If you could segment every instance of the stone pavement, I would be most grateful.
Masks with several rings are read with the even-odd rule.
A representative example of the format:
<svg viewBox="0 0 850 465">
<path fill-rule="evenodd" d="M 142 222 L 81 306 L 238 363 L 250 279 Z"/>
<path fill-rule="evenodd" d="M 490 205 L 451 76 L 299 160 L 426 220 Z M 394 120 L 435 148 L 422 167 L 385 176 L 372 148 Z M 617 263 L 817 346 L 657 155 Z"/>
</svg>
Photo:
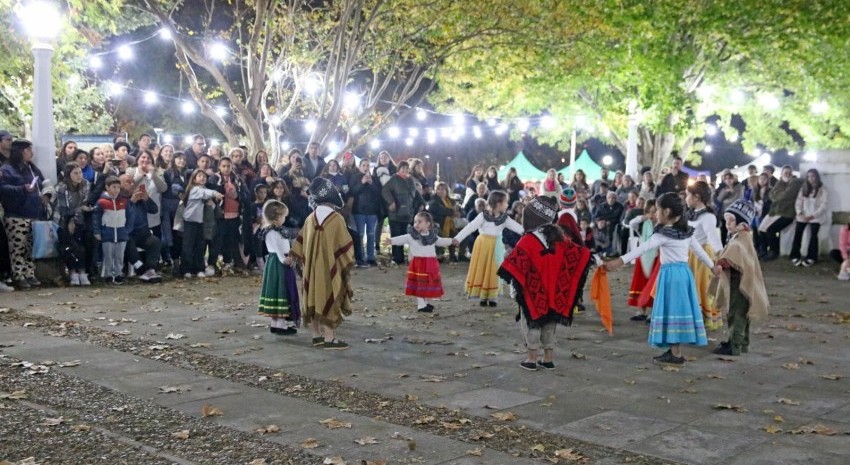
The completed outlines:
<svg viewBox="0 0 850 465">
<path fill-rule="evenodd" d="M 447 295 L 433 316 L 417 314 L 402 294 L 404 269 L 354 271 L 356 311 L 338 333 L 353 345 L 348 351 L 332 352 L 311 348 L 308 333 L 289 338 L 272 336 L 254 310 L 260 280 L 256 277 L 167 282 L 160 285 L 81 289 L 47 289 L 4 295 L 0 307 L 10 307 L 21 315 L 42 315 L 116 333 L 116 337 L 138 337 L 252 366 L 265 367 L 318 380 L 331 380 L 389 398 L 408 397 L 423 405 L 456 409 L 469 418 L 488 418 L 495 412 L 515 414 L 513 425 L 546 432 L 586 444 L 686 464 L 846 464 L 850 451 L 850 315 L 844 302 L 850 301 L 850 284 L 835 281 L 826 265 L 802 271 L 779 262 L 764 268 L 773 307 L 770 319 L 753 326 L 751 353 L 741 357 L 720 359 L 705 348 L 685 348 L 691 361 L 678 371 L 665 371 L 649 363 L 657 351 L 646 346 L 646 326 L 628 321 L 629 311 L 624 305 L 631 268 L 611 276 L 615 311 L 614 336 L 603 333 L 593 310 L 577 316 L 572 328 L 558 328 L 557 370 L 529 373 L 518 368 L 523 350 L 514 319 L 514 306 L 502 301 L 497 309 L 483 309 L 458 294 L 466 267 L 443 266 Z M 465 464 L 542 464 L 543 454 L 537 460 L 470 443 L 409 424 L 346 412 L 345 408 L 319 404 L 218 377 L 181 366 L 73 338 L 48 336 L 44 331 L 17 323 L 0 323 L 0 352 L 30 362 L 80 360 L 80 366 L 56 370 L 197 417 L 203 404 L 220 406 L 226 415 L 214 418 L 218 424 L 249 433 L 262 424 L 278 424 L 284 433 L 263 438 L 296 447 L 309 437 L 323 445 L 314 452 L 321 456 L 339 455 L 354 463 L 379 457 L 392 463 Z M 330 430 L 317 422 L 331 417 L 352 423 L 352 428 Z M 415 440 L 417 448 L 412 454 L 406 442 L 385 439 L 395 433 Z M 158 394 L 164 385 L 192 387 L 181 394 Z M 359 446 L 353 440 L 368 436 L 380 438 L 379 444 Z M 590 463 L 627 463 L 631 459 L 613 456 Z M 814 429 L 831 434 L 795 434 Z M 481 457 L 466 453 L 472 449 L 482 450 Z"/>
</svg>

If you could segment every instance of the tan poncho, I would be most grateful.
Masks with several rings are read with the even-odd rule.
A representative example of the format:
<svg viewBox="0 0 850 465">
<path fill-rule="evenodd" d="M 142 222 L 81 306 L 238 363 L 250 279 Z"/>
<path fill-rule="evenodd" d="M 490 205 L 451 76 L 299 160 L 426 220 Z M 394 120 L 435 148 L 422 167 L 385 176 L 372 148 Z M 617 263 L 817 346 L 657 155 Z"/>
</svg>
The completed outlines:
<svg viewBox="0 0 850 465">
<path fill-rule="evenodd" d="M 769 303 L 762 273 L 752 239 L 752 233 L 748 230 L 739 232 L 729 240 L 724 249 L 718 254 L 717 259 L 727 259 L 741 274 L 740 291 L 748 300 L 750 305 L 748 315 L 749 321 L 755 321 L 768 316 Z M 715 278 L 710 287 L 716 297 L 716 303 L 719 309 L 725 314 L 729 312 L 730 298 L 730 271 L 726 270 L 719 278 Z"/>
<path fill-rule="evenodd" d="M 303 277 L 304 297 L 302 303 L 304 322 L 309 325 L 315 317 L 322 324 L 334 329 L 343 322 L 343 317 L 351 314 L 351 298 L 353 294 L 350 285 L 350 270 L 354 264 L 353 243 L 344 219 L 339 213 L 333 212 L 327 217 L 322 225 L 318 224 L 316 213 L 310 214 L 292 248 L 291 255 L 303 264 Z"/>
</svg>

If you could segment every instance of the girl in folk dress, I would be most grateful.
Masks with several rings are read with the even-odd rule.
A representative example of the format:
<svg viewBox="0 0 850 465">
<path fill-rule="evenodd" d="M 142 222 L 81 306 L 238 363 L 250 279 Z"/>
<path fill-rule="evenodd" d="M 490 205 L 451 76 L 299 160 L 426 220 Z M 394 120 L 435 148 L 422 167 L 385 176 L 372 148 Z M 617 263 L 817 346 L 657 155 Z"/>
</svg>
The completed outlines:
<svg viewBox="0 0 850 465">
<path fill-rule="evenodd" d="M 502 191 L 491 192 L 487 200 L 487 210 L 479 214 L 453 238 L 455 246 L 476 230 L 479 234 L 474 245 L 470 264 L 466 280 L 465 290 L 470 298 L 479 298 L 481 306 L 496 306 L 495 300 L 499 293 L 499 280 L 497 272 L 502 260 L 497 255 L 497 241 L 501 242 L 501 233 L 506 228 L 519 234 L 525 233 L 522 226 L 507 215 L 508 197 L 506 193 Z"/>
<path fill-rule="evenodd" d="M 634 270 L 629 292 L 628 306 L 640 308 L 639 312 L 631 317 L 631 321 L 649 321 L 648 309 L 652 307 L 654 286 L 660 267 L 657 250 L 649 250 L 636 259 Z M 653 234 L 656 221 L 656 207 L 655 200 L 647 200 L 644 207 L 645 214 L 632 219 L 628 225 L 631 230 L 640 234 L 640 244 L 647 242 Z"/>
<path fill-rule="evenodd" d="M 265 203 L 262 213 L 265 231 L 264 240 L 268 253 L 264 268 L 262 289 L 260 294 L 258 314 L 271 317 L 270 332 L 275 334 L 288 335 L 295 335 L 300 318 L 299 299 L 294 269 L 295 261 L 289 256 L 290 248 L 290 241 L 284 234 L 283 226 L 289 209 L 281 202 L 272 200 Z"/>
<path fill-rule="evenodd" d="M 694 229 L 694 237 L 710 258 L 714 259 L 719 251 L 723 248 L 719 231 L 717 227 L 717 218 L 712 210 L 708 206 L 711 200 L 711 188 L 706 182 L 698 181 L 687 188 L 686 202 L 688 206 L 688 225 Z M 712 278 L 712 270 L 705 268 L 694 253 L 690 253 L 688 263 L 694 275 L 705 324 L 707 329 L 712 330 L 720 329 L 723 324 L 722 316 L 716 306 L 713 296 L 709 295 L 708 289 Z"/>
<path fill-rule="evenodd" d="M 452 238 L 442 238 L 438 236 L 439 230 L 433 223 L 431 215 L 426 212 L 420 212 L 415 215 L 413 225 L 408 227 L 408 234 L 393 237 L 389 242 L 394 246 L 408 245 L 411 259 L 407 274 L 405 294 L 417 298 L 417 308 L 419 312 L 431 313 L 434 308 L 426 299 L 433 299 L 442 297 L 443 293 L 439 263 L 436 257 L 436 247 L 446 247 L 452 244 Z"/>
<path fill-rule="evenodd" d="M 688 227 L 684 203 L 674 192 L 660 195 L 656 202 L 658 223 L 655 232 L 647 242 L 625 255 L 604 265 L 609 270 L 614 271 L 651 249 L 660 249 L 661 267 L 657 281 L 648 341 L 653 346 L 669 349 L 661 355 L 654 358 L 654 362 L 662 364 L 683 365 L 685 360 L 679 344 L 707 345 L 706 333 L 693 275 L 687 264 L 688 250 L 693 250 L 709 269 L 714 269 L 714 262 L 699 245 L 693 235 L 693 228 Z"/>
</svg>

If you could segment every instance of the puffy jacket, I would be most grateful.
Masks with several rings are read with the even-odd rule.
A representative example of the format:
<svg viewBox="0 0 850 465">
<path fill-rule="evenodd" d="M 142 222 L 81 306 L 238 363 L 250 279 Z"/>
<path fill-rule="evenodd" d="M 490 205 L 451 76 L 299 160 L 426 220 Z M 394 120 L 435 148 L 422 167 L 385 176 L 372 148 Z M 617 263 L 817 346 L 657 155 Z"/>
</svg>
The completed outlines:
<svg viewBox="0 0 850 465">
<path fill-rule="evenodd" d="M 768 214 L 788 218 L 794 218 L 796 215 L 795 207 L 796 199 L 802 185 L 802 181 L 798 177 L 793 177 L 787 182 L 780 179 L 770 192 L 769 197 L 772 203 Z"/>
<path fill-rule="evenodd" d="M 827 208 L 828 198 L 828 192 L 825 186 L 821 186 L 818 190 L 817 194 L 809 197 L 803 195 L 803 189 L 800 190 L 795 203 L 796 216 L 795 221 L 802 223 L 813 223 L 824 224 L 828 222 L 828 212 Z M 815 217 L 808 221 L 806 219 L 807 216 Z"/>
<path fill-rule="evenodd" d="M 146 237 L 152 234 L 150 228 L 148 220 L 148 215 L 153 215 L 158 213 L 159 209 L 155 202 L 149 198 L 146 200 L 140 200 L 134 203 L 129 200 L 131 198 L 123 197 L 126 202 L 126 225 L 129 235 L 136 237 Z"/>
<path fill-rule="evenodd" d="M 76 224 L 84 224 L 84 213 L 81 208 L 85 206 L 89 196 L 90 186 L 89 182 L 84 179 L 81 187 L 77 190 L 69 190 L 67 185 L 63 182 L 57 186 L 57 200 L 56 205 L 60 218 L 73 217 Z"/>
<path fill-rule="evenodd" d="M 382 194 L 380 182 L 376 177 L 372 177 L 372 182 L 366 184 L 362 183 L 363 173 L 358 172 L 353 174 L 350 180 L 350 186 L 352 195 L 354 199 L 353 213 L 359 215 L 379 215 L 381 211 Z"/>
<path fill-rule="evenodd" d="M 103 242 L 124 242 L 128 240 L 127 213 L 126 215 L 127 198 L 119 195 L 117 198 L 110 197 L 108 193 L 104 192 L 95 205 L 93 220 L 93 226 L 99 233 Z"/>
<path fill-rule="evenodd" d="M 383 187 L 382 192 L 382 196 L 387 207 L 390 221 L 401 222 L 411 222 L 417 211 L 418 206 L 424 205 L 424 201 L 415 187 L 414 181 L 410 177 L 404 178 L 398 175 L 394 175 Z M 395 204 L 394 211 L 389 210 L 390 204 Z"/>
<path fill-rule="evenodd" d="M 32 183 L 33 179 L 38 176 L 40 185 L 44 180 L 42 174 L 34 164 L 26 163 L 21 171 L 10 164 L 3 165 L 0 169 L 1 173 L 0 178 L 0 196 L 6 217 L 12 217 L 36 219 L 43 219 L 44 209 L 40 193 L 40 189 L 36 189 L 31 192 L 27 192 L 26 187 Z"/>
</svg>

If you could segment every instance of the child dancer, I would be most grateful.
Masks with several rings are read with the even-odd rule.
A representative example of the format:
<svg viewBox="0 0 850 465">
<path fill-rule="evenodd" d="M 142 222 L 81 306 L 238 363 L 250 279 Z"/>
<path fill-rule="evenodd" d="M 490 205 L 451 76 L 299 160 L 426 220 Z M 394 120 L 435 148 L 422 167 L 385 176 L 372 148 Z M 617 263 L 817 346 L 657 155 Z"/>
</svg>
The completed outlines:
<svg viewBox="0 0 850 465">
<path fill-rule="evenodd" d="M 479 298 L 481 307 L 496 306 L 495 300 L 499 293 L 499 279 L 497 274 L 500 264 L 497 260 L 496 247 L 496 241 L 501 239 L 501 232 L 506 228 L 523 235 L 523 229 L 521 225 L 509 217 L 507 213 L 508 203 L 508 195 L 502 191 L 494 191 L 489 194 L 487 201 L 487 210 L 479 214 L 455 236 L 453 244 L 457 245 L 473 232 L 478 231 L 479 235 L 474 244 L 471 260 L 466 280 L 465 290 L 470 298 Z"/>
<path fill-rule="evenodd" d="M 653 249 L 646 252 L 636 259 L 629 294 L 628 305 L 634 307 L 640 307 L 639 313 L 631 317 L 631 321 L 647 321 L 649 316 L 646 311 L 653 305 L 652 293 L 655 287 L 654 282 L 660 268 L 657 249 Z M 632 219 L 628 225 L 631 230 L 639 232 L 640 236 L 640 244 L 648 242 L 654 232 L 656 217 L 656 207 L 655 200 L 647 200 L 644 206 L 645 214 Z"/>
<path fill-rule="evenodd" d="M 555 342 L 555 331 L 558 324 L 570 325 L 572 320 L 572 310 L 576 305 L 589 268 L 591 257 L 590 251 L 567 238 L 559 227 L 551 223 L 557 218 L 557 206 L 549 198 L 539 197 L 532 200 L 524 210 L 522 222 L 525 233 L 499 269 L 499 276 L 511 284 L 511 294 L 516 300 L 520 308 L 518 319 L 528 352 L 527 357 L 519 366 L 532 372 L 540 368 L 555 369 L 553 358 Z M 544 351 L 543 361 L 538 361 L 538 353 L 541 347 Z M 573 219 L 569 214 L 566 218 Z"/>
<path fill-rule="evenodd" d="M 272 199 L 264 205 L 262 213 L 265 235 L 264 240 L 268 254 L 265 263 L 262 288 L 260 295 L 258 314 L 271 317 L 270 332 L 283 335 L 295 335 L 300 318 L 298 290 L 293 269 L 294 261 L 289 255 L 290 249 L 289 239 L 281 232 L 289 209 L 281 202 Z"/>
<path fill-rule="evenodd" d="M 434 308 L 426 299 L 440 298 L 443 294 L 439 264 L 436 258 L 436 247 L 446 247 L 452 244 L 452 239 L 438 237 L 439 229 L 434 225 L 431 215 L 426 212 L 420 212 L 415 215 L 413 226 L 408 226 L 408 234 L 392 237 L 385 245 L 401 246 L 408 245 L 411 259 L 408 271 L 405 294 L 417 298 L 417 308 L 419 312 L 431 313 Z"/>
<path fill-rule="evenodd" d="M 754 246 L 752 235 L 749 227 L 756 213 L 754 205 L 748 201 L 739 200 L 732 203 L 726 210 L 724 216 L 727 230 L 730 234 L 726 246 L 719 255 L 715 270 L 718 275 L 717 303 L 727 312 L 729 331 L 729 339 L 713 351 L 717 354 L 735 356 L 748 352 L 750 322 L 765 317 L 768 312 L 769 304 L 762 273 Z"/>
<path fill-rule="evenodd" d="M 693 229 L 687 225 L 684 202 L 676 193 L 667 193 L 659 197 L 656 202 L 658 223 L 654 233 L 649 240 L 625 255 L 605 264 L 608 270 L 614 271 L 651 249 L 660 248 L 661 266 L 657 281 L 648 341 L 651 345 L 669 349 L 661 355 L 654 358 L 654 362 L 662 364 L 683 365 L 685 360 L 681 351 L 680 344 L 707 345 L 705 329 L 693 275 L 687 265 L 688 249 L 693 250 L 709 269 L 714 269 L 714 263 L 693 237 Z"/>
<path fill-rule="evenodd" d="M 717 218 L 712 210 L 707 206 L 711 201 L 712 190 L 706 182 L 698 181 L 687 188 L 686 202 L 689 208 L 688 217 L 688 225 L 694 229 L 694 237 L 710 258 L 714 259 L 716 252 L 722 249 L 722 244 L 720 234 L 717 228 Z M 689 253 L 688 263 L 694 276 L 705 324 L 708 331 L 722 328 L 722 316 L 716 307 L 713 296 L 709 296 L 708 288 L 712 278 L 712 271 L 701 264 L 694 253 Z"/>
</svg>

